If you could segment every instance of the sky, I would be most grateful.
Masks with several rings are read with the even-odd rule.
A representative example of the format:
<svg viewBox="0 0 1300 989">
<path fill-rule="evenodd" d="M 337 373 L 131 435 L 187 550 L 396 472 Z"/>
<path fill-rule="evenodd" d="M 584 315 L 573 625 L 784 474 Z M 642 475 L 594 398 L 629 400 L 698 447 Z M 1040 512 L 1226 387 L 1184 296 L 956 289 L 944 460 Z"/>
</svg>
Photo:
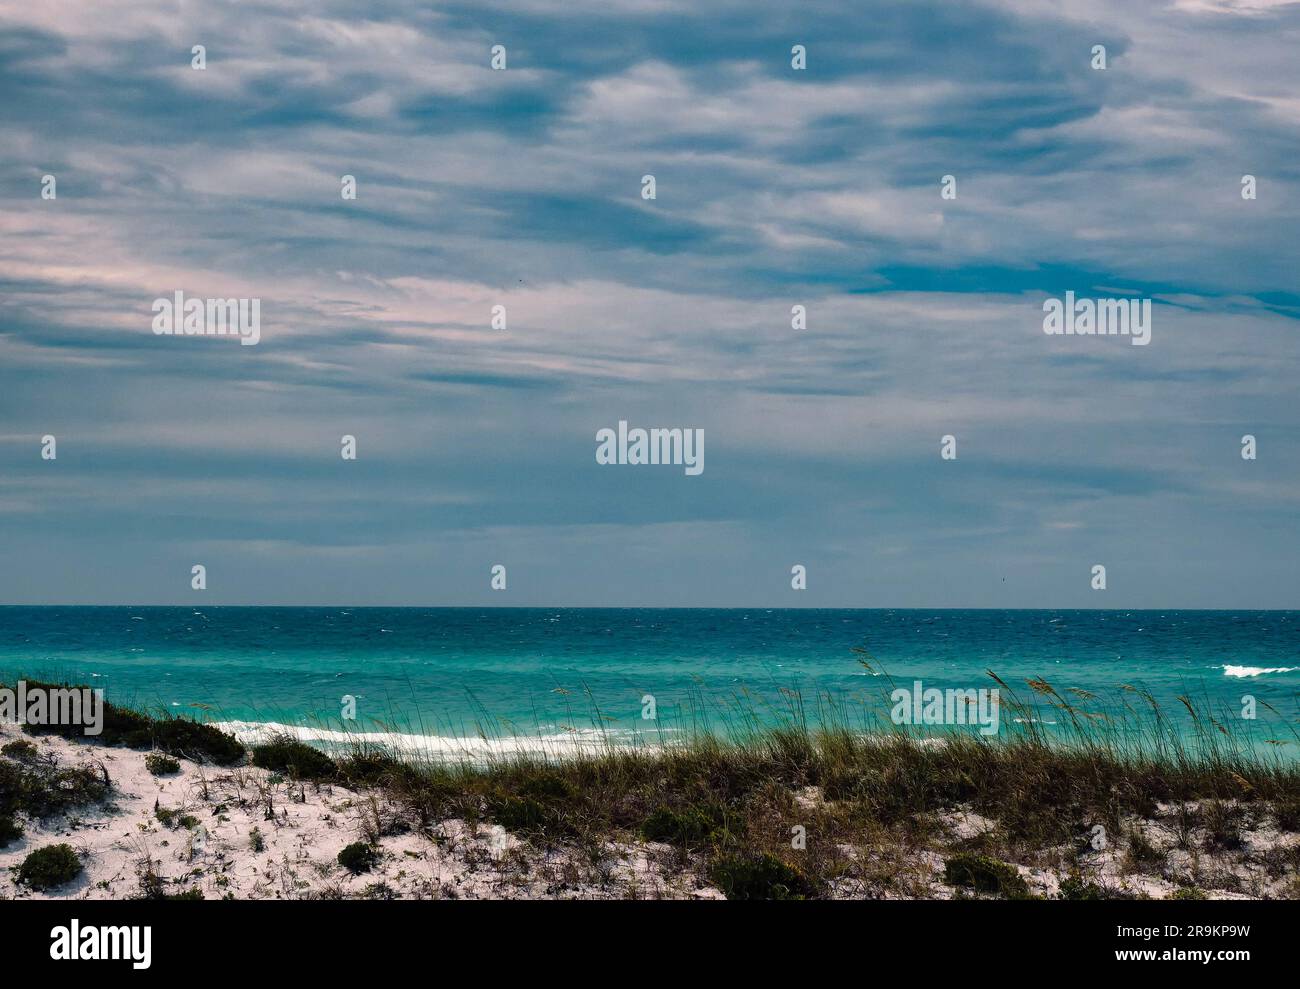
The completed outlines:
<svg viewBox="0 0 1300 989">
<path fill-rule="evenodd" d="M 1295 608 L 1300 587 L 1300 322 L 1300 4 L 1258 0 L 839 3 L 516 0 L 505 2 L 0 2 L 0 603 L 585 606 Z M 155 334 L 153 302 L 180 290 L 190 297 L 260 299 L 260 340 Z M 1044 333 L 1043 303 L 1066 295 L 1152 300 L 1151 340 Z M 705 470 L 596 462 L 596 433 L 618 425 L 704 430 Z M 341 457 L 342 436 L 356 437 L 356 460 Z M 807 589 L 792 588 L 792 566 L 806 567 Z M 506 567 L 506 589 L 490 587 L 495 564 Z"/>
</svg>

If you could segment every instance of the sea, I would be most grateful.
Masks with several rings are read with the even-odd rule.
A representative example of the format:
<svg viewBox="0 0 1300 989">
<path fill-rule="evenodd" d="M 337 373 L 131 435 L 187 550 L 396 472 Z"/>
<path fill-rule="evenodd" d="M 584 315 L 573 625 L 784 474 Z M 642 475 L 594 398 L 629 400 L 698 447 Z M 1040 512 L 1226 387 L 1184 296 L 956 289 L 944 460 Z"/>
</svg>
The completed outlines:
<svg viewBox="0 0 1300 989">
<path fill-rule="evenodd" d="M 1135 731 L 1152 703 L 1163 712 L 1162 730 L 1193 735 L 1198 729 L 1185 704 L 1213 714 L 1213 728 L 1263 751 L 1300 756 L 1300 611 L 957 610 L 256 607 L 42 607 L 0 606 L 0 682 L 54 678 L 102 688 L 108 701 L 216 722 L 249 742 L 281 730 L 326 745 L 357 739 L 431 754 L 554 751 L 615 743 L 670 744 L 702 731 L 733 736 L 792 721 L 833 723 L 871 730 L 891 723 L 895 690 L 998 689 L 1003 695 L 1001 732 L 1032 723 L 1039 732 L 1064 736 L 1081 721 Z"/>
</svg>

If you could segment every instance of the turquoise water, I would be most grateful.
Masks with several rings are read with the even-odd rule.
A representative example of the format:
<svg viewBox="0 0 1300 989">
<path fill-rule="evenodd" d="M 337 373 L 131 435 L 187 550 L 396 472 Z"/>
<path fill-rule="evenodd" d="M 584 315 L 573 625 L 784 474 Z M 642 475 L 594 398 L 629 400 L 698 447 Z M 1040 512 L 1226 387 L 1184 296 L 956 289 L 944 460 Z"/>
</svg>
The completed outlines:
<svg viewBox="0 0 1300 989">
<path fill-rule="evenodd" d="M 109 701 L 157 706 L 214 720 L 340 728 L 345 695 L 356 699 L 355 731 L 392 731 L 439 738 L 576 736 L 598 724 L 615 733 L 674 731 L 696 721 L 717 728 L 735 724 L 739 707 L 778 709 L 798 690 L 807 702 L 829 693 L 854 720 L 886 714 L 889 682 L 860 665 L 854 646 L 869 649 L 874 672 L 883 669 L 900 685 L 963 689 L 995 686 L 986 669 L 1023 692 L 1026 678 L 1044 677 L 1060 690 L 1114 691 L 1120 683 L 1141 684 L 1175 717 L 1181 709 L 1176 695 L 1190 693 L 1238 721 L 1244 694 L 1258 698 L 1258 720 L 1233 725 L 1254 739 L 1290 740 L 1300 712 L 1300 612 L 1159 611 L 833 610 L 121 607 L 2 607 L 0 611 L 0 680 L 55 675 L 105 688 Z M 645 695 L 654 697 L 657 720 L 642 718 Z"/>
</svg>

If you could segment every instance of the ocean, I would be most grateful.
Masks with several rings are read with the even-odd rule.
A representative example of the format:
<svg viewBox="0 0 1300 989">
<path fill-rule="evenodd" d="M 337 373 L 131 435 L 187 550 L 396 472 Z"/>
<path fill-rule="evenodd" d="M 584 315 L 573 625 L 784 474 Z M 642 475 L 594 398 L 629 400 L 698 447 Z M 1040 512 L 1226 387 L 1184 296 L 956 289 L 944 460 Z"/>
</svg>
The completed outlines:
<svg viewBox="0 0 1300 989">
<path fill-rule="evenodd" d="M 60 678 L 104 688 L 108 701 L 166 710 L 222 723 L 249 740 L 275 726 L 290 726 L 300 737 L 327 741 L 352 733 L 416 748 L 510 750 L 587 744 L 594 738 L 673 740 L 698 727 L 733 733 L 753 722 L 776 723 L 800 708 L 809 720 L 830 716 L 865 726 L 889 719 L 891 687 L 998 688 L 989 670 L 1020 695 L 1044 701 L 1026 682 L 1041 677 L 1082 710 L 1125 701 L 1143 706 L 1123 684 L 1147 689 L 1179 731 L 1191 729 L 1180 694 L 1205 705 L 1249 743 L 1294 754 L 1300 692 L 1300 611 L 908 610 L 240 607 L 0 607 L 0 680 Z M 1064 719 L 1048 708 L 1038 721 L 1049 734 Z M 1246 698 L 1254 698 L 1255 719 L 1245 718 Z"/>
</svg>

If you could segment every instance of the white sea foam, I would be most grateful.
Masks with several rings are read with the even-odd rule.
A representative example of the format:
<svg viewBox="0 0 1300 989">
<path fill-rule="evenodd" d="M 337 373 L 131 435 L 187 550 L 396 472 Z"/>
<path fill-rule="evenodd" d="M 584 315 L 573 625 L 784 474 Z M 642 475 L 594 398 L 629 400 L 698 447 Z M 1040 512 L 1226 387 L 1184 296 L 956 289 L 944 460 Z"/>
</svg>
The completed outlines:
<svg viewBox="0 0 1300 989">
<path fill-rule="evenodd" d="M 612 747 L 636 744 L 647 748 L 662 747 L 664 740 L 661 736 L 673 733 L 672 729 L 650 732 L 589 728 L 565 732 L 500 737 L 423 735 L 397 732 L 356 732 L 272 722 L 225 721 L 212 723 L 214 727 L 233 735 L 244 745 L 258 745 L 276 737 L 285 736 L 327 749 L 345 749 L 356 746 L 366 746 L 389 752 L 396 756 L 443 762 L 464 760 L 475 761 L 523 755 L 536 755 L 560 757 L 598 754 Z"/>
<path fill-rule="evenodd" d="M 1280 667 L 1268 668 L 1252 666 L 1226 665 L 1222 667 L 1225 676 L 1234 677 L 1254 677 L 1266 674 L 1283 673 L 1298 671 L 1300 667 Z"/>
</svg>

